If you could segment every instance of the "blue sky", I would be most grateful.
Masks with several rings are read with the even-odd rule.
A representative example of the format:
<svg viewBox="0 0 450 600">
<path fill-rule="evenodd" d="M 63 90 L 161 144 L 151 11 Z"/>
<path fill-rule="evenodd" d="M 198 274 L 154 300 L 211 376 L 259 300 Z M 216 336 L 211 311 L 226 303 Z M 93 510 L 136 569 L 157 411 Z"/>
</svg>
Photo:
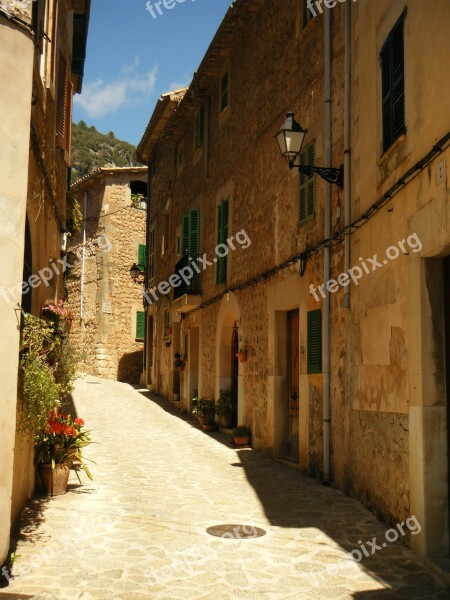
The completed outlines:
<svg viewBox="0 0 450 600">
<path fill-rule="evenodd" d="M 171 10 L 166 9 L 163 2 L 160 3 L 161 16 L 155 6 L 155 0 L 151 0 L 152 12 L 146 8 L 147 0 L 92 0 L 86 60 L 82 94 L 75 96 L 73 121 L 77 122 L 82 119 L 102 132 L 114 131 L 118 138 L 137 144 L 141 138 L 158 98 L 161 94 L 189 83 L 232 0 L 172 0 L 166 0 L 167 6 L 174 5 Z"/>
</svg>

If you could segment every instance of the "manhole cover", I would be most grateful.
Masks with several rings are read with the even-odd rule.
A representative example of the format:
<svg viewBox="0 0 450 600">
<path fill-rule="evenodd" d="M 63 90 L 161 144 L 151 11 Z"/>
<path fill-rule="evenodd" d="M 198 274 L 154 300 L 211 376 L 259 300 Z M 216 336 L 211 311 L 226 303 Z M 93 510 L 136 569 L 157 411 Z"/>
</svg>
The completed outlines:
<svg viewBox="0 0 450 600">
<path fill-rule="evenodd" d="M 266 531 L 260 528 L 254 526 L 237 524 L 226 524 L 222 525 L 218 525 L 210 527 L 205 531 L 212 536 L 220 537 L 226 539 L 254 539 L 266 535 Z"/>
</svg>

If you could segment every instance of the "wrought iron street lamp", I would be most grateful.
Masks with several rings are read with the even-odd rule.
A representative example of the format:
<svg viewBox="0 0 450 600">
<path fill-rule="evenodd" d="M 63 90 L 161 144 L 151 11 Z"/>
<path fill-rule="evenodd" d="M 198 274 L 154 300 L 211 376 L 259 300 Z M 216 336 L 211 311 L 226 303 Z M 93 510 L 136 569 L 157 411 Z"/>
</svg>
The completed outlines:
<svg viewBox="0 0 450 600">
<path fill-rule="evenodd" d="M 291 169 L 295 167 L 298 168 L 299 172 L 307 176 L 310 176 L 315 173 L 328 182 L 336 184 L 342 189 L 343 187 L 343 165 L 339 168 L 331 168 L 300 164 L 300 154 L 305 136 L 307 132 L 294 118 L 294 113 L 290 112 L 286 114 L 286 120 L 277 134 L 275 135 L 281 154 L 288 164 Z"/>
<path fill-rule="evenodd" d="M 143 283 L 143 278 L 142 280 L 144 265 L 138 265 L 134 262 L 133 264 L 129 271 L 131 277 L 135 283 L 139 283 L 139 284 Z"/>
</svg>

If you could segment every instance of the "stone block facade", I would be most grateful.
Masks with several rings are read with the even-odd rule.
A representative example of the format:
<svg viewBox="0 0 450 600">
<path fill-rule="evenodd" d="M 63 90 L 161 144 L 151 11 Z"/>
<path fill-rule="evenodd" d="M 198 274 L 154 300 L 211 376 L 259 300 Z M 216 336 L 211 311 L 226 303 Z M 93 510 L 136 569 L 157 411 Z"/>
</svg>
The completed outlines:
<svg viewBox="0 0 450 600">
<path fill-rule="evenodd" d="M 233 388 L 238 398 L 236 421 L 252 428 L 252 445 L 274 456 L 296 461 L 306 474 L 323 478 L 327 455 L 325 390 L 330 386 L 330 445 L 331 483 L 360 499 L 388 523 L 397 523 L 416 513 L 425 533 L 413 541 L 422 556 L 448 555 L 448 405 L 445 361 L 449 315 L 444 258 L 450 245 L 447 223 L 448 184 L 444 171 L 448 153 L 450 122 L 440 100 L 448 95 L 448 84 L 441 81 L 445 60 L 433 56 L 434 37 L 448 50 L 444 21 L 448 16 L 449 4 L 442 1 L 432 15 L 419 0 L 339 3 L 329 11 L 330 39 L 331 136 L 328 140 L 325 125 L 326 103 L 325 12 L 310 20 L 303 1 L 249 0 L 233 4 L 215 36 L 188 89 L 164 95 L 158 103 L 138 149 L 138 157 L 150 167 L 151 205 L 149 228 L 155 249 L 148 267 L 147 333 L 148 337 L 147 384 L 173 400 L 179 377 L 181 406 L 189 411 L 194 392 L 217 401 L 221 388 Z M 289 109 L 307 130 L 303 148 L 314 143 L 313 165 L 324 166 L 330 144 L 332 166 L 347 162 L 344 191 L 315 175 L 312 192 L 314 211 L 301 220 L 301 181 L 281 158 L 274 138 Z M 404 73 L 405 130 L 384 150 L 388 123 L 383 118 L 381 54 L 396 31 Z M 324 284 L 326 255 L 325 221 L 327 192 L 330 196 L 330 280 L 358 265 L 362 276 L 344 287 L 330 281 L 328 324 L 325 300 L 316 289 Z M 243 230 L 249 242 L 229 251 L 226 278 L 218 277 L 222 203 L 228 201 L 228 238 Z M 162 285 L 194 260 L 197 253 L 211 263 L 199 274 L 199 286 Z M 185 370 L 178 375 L 172 365 L 177 351 L 187 360 Z M 240 344 L 247 346 L 247 362 L 237 364 L 233 355 Z M 329 330 L 329 370 L 324 344 Z M 361 216 L 355 227 L 343 228 Z M 378 256 L 379 267 L 369 267 Z"/>
<path fill-rule="evenodd" d="M 146 240 L 145 233 L 146 211 L 132 205 L 132 199 L 139 193 L 146 198 L 147 168 L 104 168 L 73 184 L 71 190 L 77 199 L 83 213 L 83 222 L 81 230 L 71 241 L 70 254 L 76 258 L 67 283 L 68 306 L 74 317 L 70 336 L 71 341 L 81 358 L 79 367 L 81 371 L 107 378 L 138 384 L 143 370 L 143 357 L 144 339 L 137 340 L 137 312 L 143 312 L 142 297 L 142 286 L 132 280 L 129 272 L 133 263 L 139 263 L 139 246 L 145 246 Z M 83 246 L 85 250 L 85 256 L 83 261 Z"/>
</svg>

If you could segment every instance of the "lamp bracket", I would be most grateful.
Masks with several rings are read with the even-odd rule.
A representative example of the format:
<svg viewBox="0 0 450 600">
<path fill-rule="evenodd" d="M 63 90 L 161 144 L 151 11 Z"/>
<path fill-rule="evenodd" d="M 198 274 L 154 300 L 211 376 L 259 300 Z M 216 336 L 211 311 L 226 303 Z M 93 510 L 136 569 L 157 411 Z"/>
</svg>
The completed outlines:
<svg viewBox="0 0 450 600">
<path fill-rule="evenodd" d="M 342 164 L 339 168 L 329 168 L 316 166 L 296 165 L 291 161 L 289 165 L 291 169 L 297 166 L 299 172 L 307 176 L 310 176 L 314 173 L 319 174 L 318 175 L 329 183 L 333 184 L 337 184 L 340 189 L 343 189 L 344 177 L 344 169 Z"/>
</svg>

